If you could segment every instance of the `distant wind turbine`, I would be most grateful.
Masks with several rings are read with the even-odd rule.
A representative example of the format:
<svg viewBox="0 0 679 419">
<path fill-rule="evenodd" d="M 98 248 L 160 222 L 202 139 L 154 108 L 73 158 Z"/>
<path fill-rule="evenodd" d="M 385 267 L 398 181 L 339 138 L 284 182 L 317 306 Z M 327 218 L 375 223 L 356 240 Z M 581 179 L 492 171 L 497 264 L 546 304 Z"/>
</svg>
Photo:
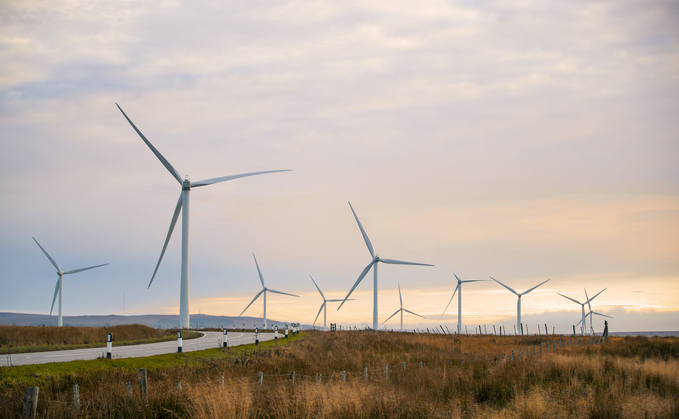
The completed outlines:
<svg viewBox="0 0 679 419">
<path fill-rule="evenodd" d="M 411 311 L 403 308 L 402 298 L 401 294 L 400 285 L 399 283 L 398 285 L 400 304 L 400 309 L 399 309 L 393 313 L 390 317 L 386 319 L 383 323 L 384 324 L 399 312 L 401 313 L 400 320 L 400 331 L 403 331 L 403 313 L 404 311 L 411 314 L 415 315 L 424 319 L 426 319 L 425 317 Z"/>
<path fill-rule="evenodd" d="M 245 311 L 256 301 L 259 296 L 263 294 L 263 321 L 264 331 L 267 327 L 266 306 L 266 292 L 269 292 L 286 295 L 297 297 L 300 297 L 297 295 L 291 294 L 267 288 L 264 282 L 262 274 L 255 256 L 253 252 L 253 257 L 255 261 L 260 280 L 263 288 L 254 298 L 243 311 L 238 317 L 242 316 Z"/>
<path fill-rule="evenodd" d="M 587 294 L 585 290 L 587 300 L 583 303 L 576 300 L 572 298 L 559 293 L 556 293 L 559 295 L 576 303 L 581 305 L 582 313 L 582 320 L 577 324 L 581 324 L 581 336 L 584 336 L 585 332 L 586 325 L 585 304 L 588 304 L 601 293 L 607 289 L 605 287 L 604 289 L 591 298 L 587 298 Z"/>
<path fill-rule="evenodd" d="M 59 277 L 56 286 L 52 304 L 50 312 L 50 316 L 51 316 L 57 295 L 59 295 L 59 309 L 58 326 L 63 326 L 62 306 L 63 294 L 63 275 L 72 274 L 99 267 L 108 265 L 108 263 L 94 266 L 66 271 L 62 271 L 57 263 L 45 250 L 37 241 L 33 236 L 33 239 L 50 261 L 55 268 L 57 269 L 57 273 Z"/>
<path fill-rule="evenodd" d="M 365 242 L 372 257 L 371 262 L 366 266 L 345 298 L 338 308 L 338 311 L 373 266 L 374 278 L 373 295 L 374 299 L 373 312 L 373 330 L 378 330 L 378 262 L 389 264 L 411 265 L 424 266 L 435 266 L 433 265 L 420 263 L 408 262 L 397 260 L 380 258 L 374 251 L 372 245 L 353 208 L 349 202 L 350 207 L 358 225 Z"/>
<path fill-rule="evenodd" d="M 167 236 L 157 264 L 148 287 L 150 287 L 157 272 L 167 247 L 177 221 L 180 212 L 183 212 L 182 221 L 182 248 L 181 271 L 180 298 L 180 313 L 179 320 L 180 328 L 185 329 L 190 328 L 189 302 L 189 200 L 191 188 L 205 186 L 230 180 L 257 175 L 269 173 L 289 171 L 290 170 L 279 170 L 256 172 L 214 178 L 193 182 L 191 182 L 187 176 L 183 180 L 178 172 L 147 139 L 129 118 L 116 102 L 118 108 L 133 128 L 169 172 L 179 183 L 182 187 L 181 193 L 176 205 Z"/>
<path fill-rule="evenodd" d="M 587 293 L 586 288 L 585 290 L 586 298 L 588 298 L 587 302 L 589 311 L 586 315 L 585 317 L 589 316 L 590 318 L 590 333 L 593 337 L 594 333 L 593 324 L 593 315 L 596 315 L 609 318 L 613 317 L 609 316 L 596 312 L 593 311 L 591 305 L 591 299 L 589 299 Z"/>
<path fill-rule="evenodd" d="M 441 320 L 448 308 L 453 299 L 456 292 L 458 293 L 458 320 L 457 331 L 458 335 L 461 334 L 461 316 L 462 312 L 461 307 L 462 301 L 461 296 L 463 283 L 476 282 L 485 281 L 487 280 L 478 280 L 474 279 L 466 280 L 462 280 L 453 272 L 454 275 L 457 281 L 456 287 L 447 306 L 439 319 Z M 450 265 L 439 247 L 439 250 L 444 258 L 450 269 L 453 270 L 452 266 Z"/>
<path fill-rule="evenodd" d="M 518 296 L 517 307 L 517 331 L 523 334 L 523 330 L 521 326 L 521 297 L 529 293 L 540 286 L 549 281 L 550 279 L 547 280 L 527 290 L 522 293 L 518 293 L 513 289 L 497 280 L 491 277 L 490 278 L 507 289 L 513 293 Z"/>
<path fill-rule="evenodd" d="M 326 331 L 327 309 L 327 303 L 330 302 L 340 302 L 344 300 L 340 299 L 335 299 L 327 300 L 319 287 L 311 275 L 310 276 L 310 277 L 320 294 L 323 299 L 323 303 L 321 305 L 318 313 L 313 323 L 314 326 L 322 310 L 324 314 L 324 320 L 323 331 Z"/>
</svg>

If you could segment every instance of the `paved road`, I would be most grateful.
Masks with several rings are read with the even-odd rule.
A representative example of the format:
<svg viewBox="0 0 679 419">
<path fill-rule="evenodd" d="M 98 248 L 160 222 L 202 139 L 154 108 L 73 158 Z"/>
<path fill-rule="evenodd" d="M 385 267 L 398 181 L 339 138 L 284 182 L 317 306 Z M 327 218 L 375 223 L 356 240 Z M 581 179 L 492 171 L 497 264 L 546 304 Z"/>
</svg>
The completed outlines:
<svg viewBox="0 0 679 419">
<path fill-rule="evenodd" d="M 77 360 L 92 360 L 106 355 L 106 345 L 99 348 L 94 348 L 18 354 L 8 356 L 4 353 L 0 361 L 1 366 L 12 366 L 48 363 L 55 362 L 65 362 Z M 177 340 L 150 344 L 122 346 L 116 347 L 113 343 L 112 358 L 121 358 L 142 357 L 177 352 Z M 220 347 L 223 336 L 221 332 L 201 332 L 205 335 L 196 339 L 183 340 L 183 352 L 187 352 Z M 254 333 L 228 332 L 228 347 L 255 343 Z M 259 333 L 260 341 L 274 340 L 274 333 Z M 280 339 L 283 334 L 279 334 Z"/>
</svg>

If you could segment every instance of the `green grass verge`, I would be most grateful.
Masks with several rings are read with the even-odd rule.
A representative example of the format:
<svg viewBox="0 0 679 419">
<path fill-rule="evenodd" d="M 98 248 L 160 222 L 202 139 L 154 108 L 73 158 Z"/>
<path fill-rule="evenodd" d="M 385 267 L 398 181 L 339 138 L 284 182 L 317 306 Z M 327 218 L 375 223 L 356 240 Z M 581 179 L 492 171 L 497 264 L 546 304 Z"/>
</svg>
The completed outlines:
<svg viewBox="0 0 679 419">
<path fill-rule="evenodd" d="M 104 341 L 85 344 L 53 345 L 21 346 L 3 347 L 0 353 L 0 356 L 10 354 L 43 352 L 78 349 L 97 348 L 105 347 L 107 342 Z M 115 341 L 113 346 L 123 346 L 147 344 L 176 340 L 177 338 L 174 334 L 159 338 L 143 339 L 124 341 Z M 202 332 L 190 331 L 182 331 L 182 338 L 185 340 L 198 338 L 202 336 Z"/>
<path fill-rule="evenodd" d="M 217 348 L 181 353 L 168 354 L 137 358 L 110 359 L 100 358 L 95 360 L 83 361 L 58 362 L 45 364 L 30 365 L 7 367 L 0 367 L 0 392 L 18 385 L 27 386 L 41 386 L 52 380 L 76 375 L 120 371 L 136 371 L 144 367 L 150 372 L 195 365 L 206 362 L 227 359 L 234 359 L 252 351 L 262 351 L 287 344 L 301 339 L 301 334 L 289 338 L 260 342 L 259 347 L 254 344 L 241 345 L 225 349 Z"/>
</svg>

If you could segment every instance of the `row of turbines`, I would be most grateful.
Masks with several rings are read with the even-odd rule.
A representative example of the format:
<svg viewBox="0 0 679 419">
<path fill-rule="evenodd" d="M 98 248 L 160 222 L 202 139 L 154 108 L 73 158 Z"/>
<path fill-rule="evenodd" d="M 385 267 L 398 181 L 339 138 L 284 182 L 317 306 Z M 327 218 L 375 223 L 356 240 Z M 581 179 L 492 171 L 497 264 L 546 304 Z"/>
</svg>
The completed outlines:
<svg viewBox="0 0 679 419">
<path fill-rule="evenodd" d="M 187 176 L 183 179 L 176 170 L 142 133 L 117 103 L 115 104 L 132 127 L 163 165 L 181 186 L 181 192 L 173 214 L 168 232 L 152 277 L 147 288 L 151 286 L 166 250 L 180 214 L 182 215 L 182 237 L 179 326 L 183 329 L 190 329 L 189 300 L 189 214 L 190 192 L 192 188 L 206 186 L 240 178 L 264 174 L 291 171 L 289 170 L 275 170 L 255 172 L 226 176 L 191 182 Z M 322 310 L 324 314 L 324 331 L 326 326 L 328 302 L 341 302 L 338 311 L 346 301 L 351 301 L 350 296 L 372 268 L 373 270 L 373 329 L 378 330 L 378 263 L 402 265 L 433 266 L 429 264 L 382 258 L 375 252 L 370 240 L 350 202 L 348 203 L 372 258 L 369 264 L 365 267 L 344 299 L 339 300 L 327 300 L 313 278 L 311 279 L 321 295 L 323 302 L 315 319 L 314 325 Z M 57 270 L 58 277 L 50 313 L 52 314 L 57 295 L 59 296 L 59 307 L 58 326 L 63 326 L 62 306 L 63 284 L 63 275 L 72 274 L 108 265 L 108 263 L 82 268 L 64 271 L 34 237 L 33 239 Z M 263 295 L 263 319 L 265 329 L 267 325 L 266 314 L 266 296 L 267 292 L 297 297 L 296 295 L 267 288 L 257 260 L 253 253 L 262 288 L 240 315 L 244 313 L 259 297 Z M 604 290 L 589 298 L 583 303 L 562 294 L 558 294 L 582 306 L 582 335 L 585 333 L 586 316 L 590 316 L 590 330 L 592 325 L 592 315 L 607 316 L 592 311 L 590 302 Z M 457 285 L 453 294 L 441 317 L 445 314 L 456 293 L 458 297 L 458 333 L 461 333 L 461 296 L 463 283 L 482 281 L 483 280 L 462 280 L 455 274 Z M 521 297 L 547 282 L 548 280 L 522 293 L 518 293 L 508 286 L 491 277 L 490 278 L 518 296 L 517 311 L 517 327 L 521 328 Z M 384 323 L 400 312 L 401 316 L 401 331 L 403 328 L 403 312 L 424 317 L 404 308 L 399 284 L 400 309 L 390 316 Z M 585 304 L 589 305 L 589 313 L 585 315 Z"/>
</svg>

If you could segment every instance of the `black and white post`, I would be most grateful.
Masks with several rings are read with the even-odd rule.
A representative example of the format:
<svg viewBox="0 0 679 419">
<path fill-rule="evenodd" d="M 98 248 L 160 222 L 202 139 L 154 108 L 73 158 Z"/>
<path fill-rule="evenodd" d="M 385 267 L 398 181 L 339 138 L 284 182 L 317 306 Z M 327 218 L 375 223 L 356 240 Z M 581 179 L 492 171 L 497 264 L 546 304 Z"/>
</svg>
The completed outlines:
<svg viewBox="0 0 679 419">
<path fill-rule="evenodd" d="M 107 353 L 106 357 L 107 359 L 111 359 L 112 357 L 112 342 L 113 340 L 112 333 L 110 333 L 108 334 L 107 343 Z"/>
<path fill-rule="evenodd" d="M 285 339 L 288 339 L 288 324 L 286 324 L 285 329 Z"/>
<path fill-rule="evenodd" d="M 274 328 L 274 339 L 277 340 L 278 338 L 278 328 L 277 324 Z"/>
<path fill-rule="evenodd" d="M 227 348 L 228 337 L 227 336 L 227 329 L 225 328 L 223 328 L 223 348 Z"/>
<path fill-rule="evenodd" d="M 182 353 L 182 338 L 181 331 L 182 330 L 178 331 L 177 338 L 178 346 L 177 353 Z"/>
<path fill-rule="evenodd" d="M 259 344 L 259 332 L 257 327 L 255 327 L 255 343 L 257 347 Z"/>
</svg>

